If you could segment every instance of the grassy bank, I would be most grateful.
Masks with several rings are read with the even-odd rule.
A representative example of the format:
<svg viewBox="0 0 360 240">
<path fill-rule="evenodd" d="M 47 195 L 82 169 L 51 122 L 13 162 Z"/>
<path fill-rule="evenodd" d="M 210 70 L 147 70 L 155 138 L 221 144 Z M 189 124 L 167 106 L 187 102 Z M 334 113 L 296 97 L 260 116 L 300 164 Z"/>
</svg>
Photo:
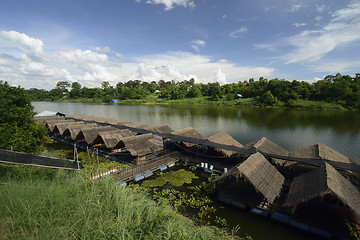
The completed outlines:
<svg viewBox="0 0 360 240">
<path fill-rule="evenodd" d="M 173 104 L 184 105 L 207 105 L 230 106 L 241 106 L 264 107 L 287 108 L 307 109 L 326 110 L 347 110 L 339 104 L 323 102 L 324 101 L 298 100 L 289 100 L 287 103 L 278 101 L 276 104 L 270 105 L 265 105 L 261 103 L 255 98 L 247 98 L 228 100 L 224 99 L 220 99 L 216 101 L 211 100 L 207 97 L 187 98 L 184 99 L 168 100 L 162 98 L 158 98 L 156 94 L 151 94 L 142 99 L 135 99 L 119 100 L 118 104 L 144 104 L 151 105 L 162 104 L 169 105 Z M 85 98 L 71 99 L 65 98 L 60 101 L 69 102 L 99 103 L 103 103 L 102 99 Z"/>
<path fill-rule="evenodd" d="M 175 212 L 169 205 L 156 203 L 144 194 L 133 189 L 121 187 L 110 178 L 99 181 L 91 182 L 78 175 L 70 175 L 57 170 L 51 177 L 42 175 L 30 176 L 20 175 L 16 177 L 7 175 L 1 179 L 0 190 L 0 235 L 2 239 L 234 239 L 222 230 L 213 227 L 203 226 L 195 226 L 191 221 Z"/>
</svg>

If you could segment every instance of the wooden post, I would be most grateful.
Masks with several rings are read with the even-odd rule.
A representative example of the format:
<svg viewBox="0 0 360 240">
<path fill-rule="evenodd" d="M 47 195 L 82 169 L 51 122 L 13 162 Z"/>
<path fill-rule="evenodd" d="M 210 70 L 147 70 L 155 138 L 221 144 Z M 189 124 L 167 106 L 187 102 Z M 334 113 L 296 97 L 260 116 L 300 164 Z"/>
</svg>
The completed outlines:
<svg viewBox="0 0 360 240">
<path fill-rule="evenodd" d="M 99 161 L 98 154 L 98 150 L 96 147 L 97 152 L 96 156 L 98 168 L 99 177 L 100 179 L 100 174 L 101 174 L 100 170 Z"/>
<path fill-rule="evenodd" d="M 79 161 L 77 147 L 76 149 L 76 144 L 74 144 L 74 161 L 76 157 L 77 167 L 80 172 L 80 170 Z"/>
<path fill-rule="evenodd" d="M 90 171 L 91 179 L 93 177 L 92 170 L 91 161 L 90 152 L 88 147 L 87 145 L 87 150 L 89 162 Z"/>
</svg>

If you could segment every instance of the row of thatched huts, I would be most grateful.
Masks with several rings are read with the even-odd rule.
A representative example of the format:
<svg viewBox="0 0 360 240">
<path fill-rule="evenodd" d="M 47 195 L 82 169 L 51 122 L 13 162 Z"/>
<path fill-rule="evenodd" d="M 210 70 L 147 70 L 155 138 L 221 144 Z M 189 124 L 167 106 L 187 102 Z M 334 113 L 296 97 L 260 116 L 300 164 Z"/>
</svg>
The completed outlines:
<svg viewBox="0 0 360 240">
<path fill-rule="evenodd" d="M 222 182 L 227 183 L 221 185 L 219 195 L 224 201 L 232 202 L 239 206 L 247 206 L 256 207 L 271 212 L 279 212 L 292 215 L 307 222 L 316 216 L 322 216 L 314 224 L 321 229 L 325 228 L 318 223 L 325 223 L 335 229 L 342 224 L 338 224 L 339 220 L 347 219 L 356 223 L 360 215 L 360 195 L 357 187 L 353 185 L 354 180 L 358 181 L 358 175 L 348 171 L 339 172 L 332 165 L 319 160 L 327 160 L 344 163 L 352 163 L 349 158 L 335 150 L 322 144 L 317 144 L 301 149 L 290 152 L 265 137 L 249 144 L 243 145 L 224 132 L 205 138 L 192 127 L 175 131 L 166 125 L 154 126 L 149 126 L 144 122 L 133 123 L 126 121 L 80 115 L 73 115 L 66 118 L 52 117 L 38 117 L 38 121 L 46 121 L 46 125 L 52 133 L 66 139 L 113 151 L 113 154 L 126 153 L 138 159 L 137 163 L 141 163 L 145 156 L 161 151 L 164 147 L 154 144 L 154 134 L 159 133 L 172 135 L 177 143 L 189 151 L 200 146 L 202 142 L 209 146 L 224 145 L 251 150 L 256 150 L 254 154 L 246 155 L 224 174 L 213 182 L 217 185 Z M 265 157 L 262 153 L 299 158 L 314 159 L 324 163 L 319 167 L 305 167 L 297 162 L 279 159 L 272 157 Z M 212 149 L 222 155 L 225 159 L 239 155 L 238 151 L 215 147 Z M 124 127 L 120 129 L 112 126 L 101 126 L 104 124 L 111 124 Z M 141 129 L 149 131 L 141 134 L 133 129 Z M 176 140 L 185 138 L 196 139 L 196 141 Z M 331 224 L 323 220 L 331 221 Z"/>
<path fill-rule="evenodd" d="M 164 147 L 154 144 L 153 139 L 154 137 L 152 133 L 144 134 L 138 134 L 126 128 L 140 128 L 155 132 L 163 133 L 164 132 L 170 132 L 173 130 L 166 125 L 162 125 L 149 127 L 145 122 L 132 123 L 129 121 L 119 121 L 115 119 L 111 119 L 96 117 L 81 115 L 71 115 L 66 118 L 53 116 L 47 117 L 35 117 L 39 121 L 43 121 L 52 135 L 57 136 L 69 141 L 81 143 L 89 145 L 93 147 L 97 147 L 111 151 L 116 154 L 122 153 L 126 153 L 135 158 L 138 164 L 146 155 L 155 153 L 162 150 Z M 101 125 L 103 124 L 109 124 L 121 126 L 124 126 L 124 129 L 116 128 L 110 125 Z M 72 119 L 78 119 L 76 121 Z"/>
</svg>

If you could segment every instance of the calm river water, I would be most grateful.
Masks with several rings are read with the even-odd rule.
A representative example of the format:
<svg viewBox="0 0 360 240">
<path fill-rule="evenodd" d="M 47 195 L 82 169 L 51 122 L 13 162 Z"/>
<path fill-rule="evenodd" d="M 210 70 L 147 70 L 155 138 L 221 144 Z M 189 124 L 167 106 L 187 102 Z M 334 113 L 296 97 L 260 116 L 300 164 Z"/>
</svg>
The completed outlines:
<svg viewBox="0 0 360 240">
<path fill-rule="evenodd" d="M 187 106 L 171 105 L 167 106 L 98 104 L 82 103 L 48 102 L 33 102 L 34 110 L 39 113 L 46 110 L 68 114 L 83 114 L 128 120 L 133 122 L 144 121 L 149 125 L 168 124 L 172 129 L 176 130 L 191 126 L 205 137 L 224 131 L 228 133 L 242 144 L 246 144 L 259 139 L 264 136 L 270 139 L 289 151 L 298 149 L 318 143 L 322 143 L 335 149 L 347 156 L 354 161 L 360 164 L 360 113 L 347 111 L 324 111 L 277 109 L 247 108 L 216 106 Z M 276 240 L 280 239 L 305 240 L 313 240 L 321 238 L 302 231 L 283 225 L 265 218 L 230 207 L 218 210 L 219 215 L 226 218 L 230 226 L 240 225 L 240 235 L 244 236 L 248 234 L 256 240 Z"/>
</svg>

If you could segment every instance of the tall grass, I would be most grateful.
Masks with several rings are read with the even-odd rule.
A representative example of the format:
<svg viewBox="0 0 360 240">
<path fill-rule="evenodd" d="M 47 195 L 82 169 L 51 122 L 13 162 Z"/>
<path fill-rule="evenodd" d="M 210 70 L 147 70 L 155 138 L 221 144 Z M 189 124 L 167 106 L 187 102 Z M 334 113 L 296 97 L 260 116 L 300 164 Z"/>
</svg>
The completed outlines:
<svg viewBox="0 0 360 240">
<path fill-rule="evenodd" d="M 7 239 L 142 239 L 232 239 L 232 237 L 222 230 L 206 226 L 195 226 L 191 221 L 175 212 L 169 205 L 159 204 L 148 198 L 145 194 L 130 188 L 124 188 L 117 184 L 110 178 L 92 182 L 80 176 L 69 176 L 60 170 L 53 180 L 28 177 L 17 179 L 7 178 L 1 180 L 0 189 L 0 239 Z"/>
</svg>

